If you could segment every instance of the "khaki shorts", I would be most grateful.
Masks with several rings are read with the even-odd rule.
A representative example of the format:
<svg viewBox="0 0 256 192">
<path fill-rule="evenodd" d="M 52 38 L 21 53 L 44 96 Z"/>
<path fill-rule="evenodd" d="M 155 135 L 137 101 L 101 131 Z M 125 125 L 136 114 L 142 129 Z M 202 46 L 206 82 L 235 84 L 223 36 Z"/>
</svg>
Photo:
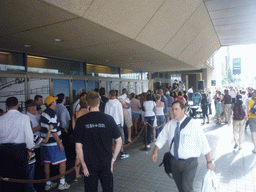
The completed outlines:
<svg viewBox="0 0 256 192">
<path fill-rule="evenodd" d="M 124 116 L 124 122 L 127 128 L 132 126 L 132 124 L 133 126 L 132 121 L 128 113 L 125 115 Z"/>
</svg>

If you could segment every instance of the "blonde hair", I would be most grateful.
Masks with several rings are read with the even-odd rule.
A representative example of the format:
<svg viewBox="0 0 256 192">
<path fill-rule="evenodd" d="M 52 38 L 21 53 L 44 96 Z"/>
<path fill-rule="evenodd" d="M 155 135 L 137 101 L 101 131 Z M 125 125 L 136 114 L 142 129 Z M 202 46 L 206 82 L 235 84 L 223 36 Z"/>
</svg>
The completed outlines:
<svg viewBox="0 0 256 192">
<path fill-rule="evenodd" d="M 90 91 L 90 93 L 89 91 L 86 97 L 87 105 L 88 103 L 89 107 L 97 107 L 99 103 L 100 99 L 100 97 L 99 93 L 94 91 Z"/>
<path fill-rule="evenodd" d="M 156 100 L 157 100 L 161 99 L 161 95 L 160 94 L 156 94 Z"/>
</svg>

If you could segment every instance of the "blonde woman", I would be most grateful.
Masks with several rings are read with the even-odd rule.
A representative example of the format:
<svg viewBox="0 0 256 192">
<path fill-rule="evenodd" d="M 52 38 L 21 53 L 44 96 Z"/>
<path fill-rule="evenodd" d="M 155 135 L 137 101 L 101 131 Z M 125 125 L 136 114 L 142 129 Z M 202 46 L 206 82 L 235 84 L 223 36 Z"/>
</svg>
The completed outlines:
<svg viewBox="0 0 256 192">
<path fill-rule="evenodd" d="M 79 105 L 80 103 L 80 109 L 78 111 L 74 112 L 73 116 L 72 117 L 72 126 L 73 130 L 74 130 L 76 122 L 77 119 L 82 116 L 88 113 L 89 112 L 88 109 L 88 105 L 86 99 L 86 97 L 81 97 L 80 100 Z M 75 165 L 76 167 L 75 168 L 76 178 L 74 180 L 76 183 L 81 177 L 82 179 L 82 173 L 80 176 L 80 170 L 81 166 L 79 158 L 77 157 L 76 156 Z M 76 165 L 80 164 L 79 166 Z"/>
</svg>

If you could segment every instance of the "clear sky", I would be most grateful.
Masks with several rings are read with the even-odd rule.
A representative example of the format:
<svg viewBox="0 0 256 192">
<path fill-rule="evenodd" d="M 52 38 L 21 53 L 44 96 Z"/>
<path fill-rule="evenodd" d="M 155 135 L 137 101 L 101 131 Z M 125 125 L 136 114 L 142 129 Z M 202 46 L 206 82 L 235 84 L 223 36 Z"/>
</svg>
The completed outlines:
<svg viewBox="0 0 256 192">
<path fill-rule="evenodd" d="M 251 80 L 252 82 L 252 78 L 256 76 L 256 44 L 251 44 L 253 45 L 242 45 L 230 46 L 230 55 L 231 63 L 233 63 L 233 58 L 241 58 L 241 78 L 244 84 L 248 84 Z"/>
</svg>

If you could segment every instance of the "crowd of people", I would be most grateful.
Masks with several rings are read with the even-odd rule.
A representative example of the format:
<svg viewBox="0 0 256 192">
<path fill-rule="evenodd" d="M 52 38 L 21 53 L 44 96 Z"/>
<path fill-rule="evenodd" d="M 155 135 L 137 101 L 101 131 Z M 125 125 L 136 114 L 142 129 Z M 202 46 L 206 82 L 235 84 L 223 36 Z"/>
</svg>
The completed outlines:
<svg viewBox="0 0 256 192">
<path fill-rule="evenodd" d="M 183 83 L 175 81 L 171 87 L 158 89 L 155 93 L 150 90 L 139 95 L 130 93 L 124 88 L 119 96 L 118 90 L 110 90 L 107 97 L 104 87 L 87 93 L 83 91 L 79 94 L 79 98 L 73 105 L 72 116 L 65 106 L 66 100 L 65 94 L 61 93 L 56 96 L 49 96 L 44 99 L 41 95 L 35 95 L 34 100 L 30 99 L 25 102 L 26 114 L 21 113 L 17 97 L 9 97 L 6 101 L 7 113 L 1 112 L 0 125 L 0 155 L 6 158 L 1 158 L 0 169 L 2 176 L 13 178 L 33 180 L 35 171 L 43 164 L 46 181 L 45 188 L 46 192 L 58 184 L 49 180 L 51 174 L 50 164 L 59 166 L 60 180 L 58 189 L 62 191 L 71 187 L 65 180 L 66 164 L 67 159 L 65 149 L 69 144 L 70 128 L 75 142 L 76 155 L 75 182 L 85 176 L 84 184 L 86 189 L 91 188 L 97 190 L 98 184 L 94 181 L 101 177 L 102 188 L 108 191 L 113 191 L 113 166 L 120 152 L 119 159 L 125 159 L 131 156 L 124 151 L 123 145 L 133 142 L 132 138 L 138 134 L 145 122 L 146 124 L 146 146 L 150 149 L 150 143 L 156 140 L 156 147 L 152 155 L 152 161 L 155 162 L 157 158 L 157 152 L 167 140 L 170 144 L 170 138 L 165 137 L 172 132 L 173 136 L 177 137 L 173 130 L 181 125 L 185 118 L 186 107 L 192 98 L 193 88 L 190 88 L 187 97 Z M 212 105 L 214 100 L 217 124 L 224 123 L 229 125 L 233 120 L 235 148 L 242 149 L 244 133 L 248 124 L 250 124 L 252 139 L 255 146 L 253 152 L 256 153 L 256 115 L 253 111 L 256 95 L 256 90 L 238 91 L 231 86 L 223 92 L 217 90 L 214 96 L 210 92 L 202 94 L 201 106 L 203 117 L 203 124 L 210 123 L 208 112 L 212 115 Z M 11 191 L 37 191 L 31 182 L 27 185 L 18 183 L 11 184 L 2 180 L 1 189 Z M 206 155 L 206 160 L 210 165 L 209 147 L 202 133 L 198 128 L 199 139 L 206 145 L 202 153 Z M 182 187 L 178 176 L 175 181 L 180 190 Z M 173 156 L 177 155 L 174 148 L 170 151 Z M 190 157 L 184 150 L 181 156 Z M 192 120 L 189 126 L 196 127 Z M 44 102 L 46 109 L 41 109 Z M 214 169 L 213 164 L 207 168 Z M 23 174 L 16 174 L 17 170 Z M 192 185 L 190 181 L 188 188 Z M 170 132 L 171 127 L 175 127 Z M 174 142 L 174 147 L 178 144 Z M 199 153 L 195 153 L 198 158 Z"/>
</svg>

